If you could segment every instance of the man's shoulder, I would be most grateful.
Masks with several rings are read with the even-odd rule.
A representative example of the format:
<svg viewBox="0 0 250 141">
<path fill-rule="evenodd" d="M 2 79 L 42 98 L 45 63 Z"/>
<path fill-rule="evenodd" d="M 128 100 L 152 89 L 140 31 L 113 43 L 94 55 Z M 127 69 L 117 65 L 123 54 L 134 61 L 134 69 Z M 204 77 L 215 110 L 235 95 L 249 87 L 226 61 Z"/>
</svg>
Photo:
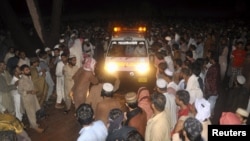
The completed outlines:
<svg viewBox="0 0 250 141">
<path fill-rule="evenodd" d="M 118 130 L 116 130 L 110 134 L 108 135 L 107 140 L 125 140 L 129 132 L 136 130 L 136 128 L 128 126 L 124 126 L 122 127 Z"/>
<path fill-rule="evenodd" d="M 105 127 L 105 125 L 103 121 L 101 120 L 97 120 L 93 122 L 93 126 L 100 126 L 98 127 L 102 126 Z"/>
</svg>

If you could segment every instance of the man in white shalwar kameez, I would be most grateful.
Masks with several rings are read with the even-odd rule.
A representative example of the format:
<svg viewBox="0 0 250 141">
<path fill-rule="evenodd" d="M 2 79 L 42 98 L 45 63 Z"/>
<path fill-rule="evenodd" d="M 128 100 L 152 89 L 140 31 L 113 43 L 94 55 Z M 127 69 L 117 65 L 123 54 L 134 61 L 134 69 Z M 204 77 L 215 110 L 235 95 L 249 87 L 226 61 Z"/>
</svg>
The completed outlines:
<svg viewBox="0 0 250 141">
<path fill-rule="evenodd" d="M 172 86 L 167 86 L 169 85 L 167 81 L 166 81 L 162 78 L 160 78 L 156 81 L 158 81 L 157 85 L 158 89 L 156 89 L 166 97 L 165 111 L 170 114 L 168 115 L 172 118 L 169 119 L 170 123 L 170 127 L 171 131 L 174 129 L 175 125 L 177 122 L 177 118 L 178 108 L 175 102 L 175 93 L 171 93 L 174 91 L 170 89 L 173 89 Z"/>
<path fill-rule="evenodd" d="M 22 103 L 21 100 L 21 96 L 18 92 L 16 88 L 15 90 L 12 90 L 11 92 L 12 98 L 13 96 L 15 114 L 16 118 L 17 118 L 21 121 L 22 121 L 22 117 L 24 112 L 23 109 Z M 13 72 L 13 76 L 10 85 L 11 83 L 13 85 L 19 81 L 21 73 L 20 68 L 21 67 L 16 66 L 18 67 L 14 68 Z"/>
<path fill-rule="evenodd" d="M 82 44 L 83 40 L 79 38 L 78 38 L 74 40 L 74 44 L 69 48 L 70 54 L 75 55 L 76 59 L 77 63 L 76 61 L 76 66 L 81 67 L 82 67 L 83 57 Z"/>
<path fill-rule="evenodd" d="M 4 62 L 2 61 L 0 61 L 0 107 L 1 113 L 8 112 L 14 115 L 14 106 L 12 96 L 10 95 L 10 91 L 16 89 L 16 85 L 10 85 L 7 80 L 6 77 L 5 72 L 4 74 L 6 67 L 6 66 Z"/>
<path fill-rule="evenodd" d="M 78 71 L 79 67 L 76 65 L 77 59 L 76 61 L 76 56 L 71 54 L 68 58 L 68 62 L 65 66 L 64 64 L 63 70 L 64 80 L 64 89 L 65 97 L 64 95 L 65 101 L 65 103 L 66 105 L 64 113 L 67 114 L 69 111 L 70 110 L 72 101 L 70 96 L 71 90 L 74 84 L 74 82 L 73 78 L 74 74 Z"/>
<path fill-rule="evenodd" d="M 65 100 L 64 95 L 65 97 L 64 90 L 64 81 L 63 68 L 65 64 L 67 64 L 68 59 L 67 54 L 63 53 L 62 52 L 61 59 L 57 64 L 56 67 L 56 75 L 55 73 L 56 77 L 56 92 L 57 96 L 55 108 L 60 109 L 65 107 L 62 105 L 61 104 L 62 100 L 66 101 Z"/>
<path fill-rule="evenodd" d="M 191 76 L 186 76 L 186 73 L 185 75 L 186 77 L 184 78 L 186 82 L 186 86 L 185 90 L 187 90 L 189 92 L 190 96 L 190 102 L 188 103 L 193 104 L 197 98 L 203 98 L 203 93 L 199 85 L 198 78 L 193 74 L 189 75 Z"/>
</svg>

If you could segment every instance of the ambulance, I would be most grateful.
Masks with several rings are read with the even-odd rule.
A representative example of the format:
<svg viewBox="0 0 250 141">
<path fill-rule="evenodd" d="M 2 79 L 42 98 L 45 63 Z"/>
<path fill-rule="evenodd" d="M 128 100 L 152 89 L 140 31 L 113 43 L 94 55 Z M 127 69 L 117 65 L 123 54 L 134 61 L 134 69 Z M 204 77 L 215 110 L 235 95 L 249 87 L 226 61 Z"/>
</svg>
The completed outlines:
<svg viewBox="0 0 250 141">
<path fill-rule="evenodd" d="M 118 73 L 123 76 L 125 77 L 129 77 L 140 83 L 147 83 L 149 80 L 149 76 L 152 75 L 150 67 L 149 50 L 149 45 L 148 41 L 145 37 L 146 31 L 146 27 L 129 28 L 115 27 L 114 27 L 112 36 L 110 40 L 108 48 L 106 54 L 105 53 L 104 68 L 105 72 L 111 74 Z"/>
</svg>

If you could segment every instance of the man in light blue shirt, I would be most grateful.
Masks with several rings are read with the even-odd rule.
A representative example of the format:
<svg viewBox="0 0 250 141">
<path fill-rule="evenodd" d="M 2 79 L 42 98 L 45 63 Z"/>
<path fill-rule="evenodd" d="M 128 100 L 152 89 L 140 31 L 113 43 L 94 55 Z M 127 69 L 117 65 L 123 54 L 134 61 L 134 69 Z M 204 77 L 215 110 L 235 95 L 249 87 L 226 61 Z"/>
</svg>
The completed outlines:
<svg viewBox="0 0 250 141">
<path fill-rule="evenodd" d="M 107 129 L 104 123 L 100 120 L 94 121 L 94 114 L 93 109 L 91 106 L 91 105 L 83 103 L 77 108 L 76 113 L 77 119 L 80 124 L 81 124 L 82 128 L 79 133 L 80 135 L 77 140 L 78 141 L 105 141 L 108 134 Z"/>
</svg>

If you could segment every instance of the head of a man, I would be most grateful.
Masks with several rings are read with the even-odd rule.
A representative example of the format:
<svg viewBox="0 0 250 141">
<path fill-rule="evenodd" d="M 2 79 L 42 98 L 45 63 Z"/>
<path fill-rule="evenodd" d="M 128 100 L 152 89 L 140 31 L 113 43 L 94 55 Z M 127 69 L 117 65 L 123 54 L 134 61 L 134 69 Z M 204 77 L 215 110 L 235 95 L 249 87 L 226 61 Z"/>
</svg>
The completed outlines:
<svg viewBox="0 0 250 141">
<path fill-rule="evenodd" d="M 190 100 L 190 95 L 188 91 L 184 90 L 180 90 L 176 92 L 176 96 L 175 101 L 178 106 L 184 105 L 188 105 Z"/>
<path fill-rule="evenodd" d="M 5 69 L 5 63 L 2 61 L 0 61 L 0 73 L 3 73 Z"/>
<path fill-rule="evenodd" d="M 63 53 L 62 52 L 61 57 L 62 62 L 67 62 L 68 59 L 68 55 L 65 53 Z"/>
<path fill-rule="evenodd" d="M 30 76 L 31 74 L 30 67 L 27 65 L 25 64 L 21 66 L 20 69 L 22 73 L 23 74 L 27 76 Z"/>
<path fill-rule="evenodd" d="M 122 122 L 124 118 L 124 115 L 121 109 L 115 108 L 111 110 L 110 111 L 108 117 L 108 121 L 107 125 L 108 131 L 109 133 L 113 132 L 113 131 L 121 128 L 122 126 Z"/>
<path fill-rule="evenodd" d="M 74 66 L 76 65 L 76 56 L 75 55 L 71 55 L 68 57 L 68 61 L 69 65 Z"/>
<path fill-rule="evenodd" d="M 93 109 L 90 104 L 82 103 L 84 104 L 82 104 L 77 108 L 76 112 L 76 116 L 78 121 L 82 126 L 91 124 L 94 120 L 94 113 Z"/>
<path fill-rule="evenodd" d="M 138 107 L 137 94 L 134 92 L 128 92 L 127 94 L 126 92 L 125 98 L 126 104 L 129 108 L 134 109 Z"/>
<path fill-rule="evenodd" d="M 186 132 L 187 138 L 191 141 L 193 141 L 201 139 L 201 133 L 203 129 L 202 125 L 200 121 L 193 117 L 190 117 L 186 119 L 184 123 L 184 131 Z"/>
<path fill-rule="evenodd" d="M 24 51 L 20 51 L 19 56 L 21 59 L 25 59 L 26 57 L 26 53 Z"/>
<path fill-rule="evenodd" d="M 11 75 L 18 77 L 21 75 L 21 71 L 19 66 L 17 64 L 11 71 Z"/>
<path fill-rule="evenodd" d="M 164 111 L 166 102 L 166 97 L 162 94 L 158 92 L 156 92 L 151 95 L 152 107 L 155 113 L 155 111 L 161 112 Z"/>
</svg>

